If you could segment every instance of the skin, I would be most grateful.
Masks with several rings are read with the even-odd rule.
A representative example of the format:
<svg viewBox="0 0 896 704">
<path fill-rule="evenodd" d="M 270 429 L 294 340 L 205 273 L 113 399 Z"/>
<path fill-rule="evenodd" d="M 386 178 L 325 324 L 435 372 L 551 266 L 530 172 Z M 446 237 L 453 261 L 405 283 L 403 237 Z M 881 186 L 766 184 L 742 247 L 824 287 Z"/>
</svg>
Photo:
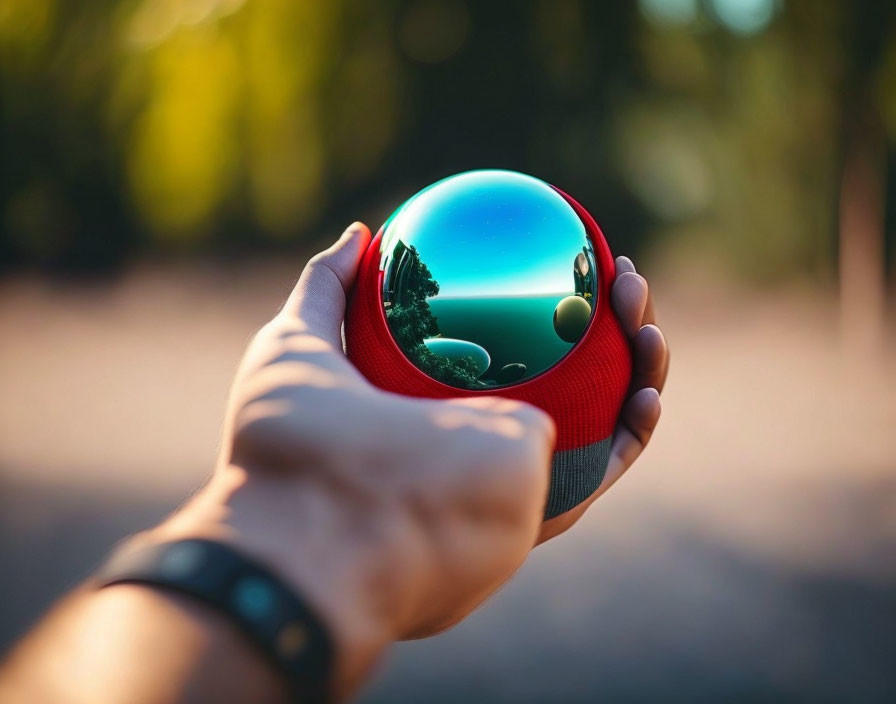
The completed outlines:
<svg viewBox="0 0 896 704">
<path fill-rule="evenodd" d="M 660 415 L 659 395 L 668 371 L 668 346 L 655 324 L 648 285 L 627 258 L 619 257 L 611 301 L 633 346 L 633 385 L 614 435 L 609 467 L 603 484 L 582 506 L 542 523 L 555 435 L 552 418 L 533 406 L 495 396 L 448 400 L 413 399 L 377 390 L 361 376 L 342 354 L 341 329 L 346 299 L 371 232 L 356 222 L 329 248 L 311 259 L 282 310 L 254 336 L 236 374 L 228 404 L 220 458 L 208 484 L 160 526 L 125 540 L 120 550 L 181 538 L 207 537 L 228 542 L 271 568 L 308 601 L 332 632 L 336 649 L 334 695 L 340 701 L 353 695 L 381 653 L 395 640 L 430 636 L 460 621 L 515 573 L 533 547 L 566 531 L 626 471 L 646 446 Z M 287 689 L 277 674 L 223 616 L 192 600 L 146 586 L 120 585 L 97 590 L 88 583 L 67 596 L 21 641 L 0 672 L 0 701 L 108 702 L 287 701 Z"/>
</svg>

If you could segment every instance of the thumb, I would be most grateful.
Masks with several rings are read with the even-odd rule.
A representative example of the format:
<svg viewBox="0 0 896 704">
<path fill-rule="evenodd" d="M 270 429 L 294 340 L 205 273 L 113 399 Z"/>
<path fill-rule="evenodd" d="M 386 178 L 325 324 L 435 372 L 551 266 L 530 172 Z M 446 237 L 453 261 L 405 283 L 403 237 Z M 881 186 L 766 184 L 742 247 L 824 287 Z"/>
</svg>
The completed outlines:
<svg viewBox="0 0 896 704">
<path fill-rule="evenodd" d="M 328 248 L 312 257 L 304 269 L 282 312 L 287 315 L 294 316 L 304 323 L 308 331 L 331 343 L 334 347 L 341 348 L 341 330 L 348 293 L 353 285 L 361 258 L 370 243 L 371 235 L 368 226 L 356 221 L 347 228 L 337 241 Z"/>
</svg>

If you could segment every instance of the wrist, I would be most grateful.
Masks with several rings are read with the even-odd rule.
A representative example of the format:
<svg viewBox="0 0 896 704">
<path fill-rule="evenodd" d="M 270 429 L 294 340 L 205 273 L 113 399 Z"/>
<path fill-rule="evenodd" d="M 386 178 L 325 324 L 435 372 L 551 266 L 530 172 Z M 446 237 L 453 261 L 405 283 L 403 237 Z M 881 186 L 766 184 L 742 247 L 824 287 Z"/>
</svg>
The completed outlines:
<svg viewBox="0 0 896 704">
<path fill-rule="evenodd" d="M 274 475 L 264 472 L 250 472 L 231 466 L 217 472 L 214 478 L 186 506 L 157 527 L 133 538 L 134 547 L 187 538 L 205 538 L 228 544 L 271 569 L 311 607 L 329 631 L 334 645 L 333 690 L 338 700 L 355 690 L 381 652 L 394 640 L 393 610 L 387 607 L 391 590 L 366 569 L 379 560 L 371 555 L 371 538 L 363 528 L 365 508 L 354 505 L 349 508 L 331 489 L 293 475 Z"/>
</svg>

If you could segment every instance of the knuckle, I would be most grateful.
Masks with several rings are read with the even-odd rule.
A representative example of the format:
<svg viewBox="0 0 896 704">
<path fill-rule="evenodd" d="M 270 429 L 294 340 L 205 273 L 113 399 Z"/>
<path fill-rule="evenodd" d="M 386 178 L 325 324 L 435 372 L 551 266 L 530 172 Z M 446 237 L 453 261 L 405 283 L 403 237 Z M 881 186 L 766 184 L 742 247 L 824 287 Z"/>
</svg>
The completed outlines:
<svg viewBox="0 0 896 704">
<path fill-rule="evenodd" d="M 335 278 L 341 287 L 342 283 L 345 278 L 345 273 L 335 259 L 329 252 L 325 251 L 316 254 L 309 260 L 306 266 L 306 276 L 311 277 L 322 277 Z"/>
<path fill-rule="evenodd" d="M 529 490 L 538 488 L 547 481 L 548 472 L 547 461 L 547 452 L 543 443 L 534 440 L 528 435 L 520 439 L 507 442 L 503 450 L 501 464 L 505 472 L 510 475 L 514 483 L 520 484 Z"/>
<path fill-rule="evenodd" d="M 556 423 L 551 415 L 542 409 L 529 404 L 521 404 L 518 414 L 526 428 L 526 435 L 534 444 L 552 446 L 556 439 L 557 428 Z"/>
</svg>

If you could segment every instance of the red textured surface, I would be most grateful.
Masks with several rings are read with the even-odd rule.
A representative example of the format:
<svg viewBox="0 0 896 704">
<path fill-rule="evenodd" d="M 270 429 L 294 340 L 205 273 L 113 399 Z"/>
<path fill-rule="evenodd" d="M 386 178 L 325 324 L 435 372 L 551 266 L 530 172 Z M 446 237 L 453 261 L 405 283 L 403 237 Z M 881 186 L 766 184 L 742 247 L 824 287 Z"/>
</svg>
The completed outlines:
<svg viewBox="0 0 896 704">
<path fill-rule="evenodd" d="M 380 388 L 410 396 L 436 398 L 466 397 L 488 394 L 525 401 L 543 409 L 553 417 L 557 425 L 557 451 L 580 447 L 604 439 L 612 433 L 630 381 L 631 367 L 630 347 L 610 306 L 610 288 L 615 277 L 615 264 L 605 238 L 591 215 L 577 202 L 559 189 L 555 189 L 570 203 L 584 223 L 593 244 L 599 275 L 599 289 L 595 314 L 583 338 L 561 362 L 547 371 L 520 384 L 493 390 L 463 390 L 446 385 L 429 377 L 411 363 L 396 344 L 387 326 L 381 295 L 382 283 L 379 269 L 381 230 L 375 236 L 363 258 L 346 315 L 346 349 L 348 357 L 367 379 Z"/>
</svg>

